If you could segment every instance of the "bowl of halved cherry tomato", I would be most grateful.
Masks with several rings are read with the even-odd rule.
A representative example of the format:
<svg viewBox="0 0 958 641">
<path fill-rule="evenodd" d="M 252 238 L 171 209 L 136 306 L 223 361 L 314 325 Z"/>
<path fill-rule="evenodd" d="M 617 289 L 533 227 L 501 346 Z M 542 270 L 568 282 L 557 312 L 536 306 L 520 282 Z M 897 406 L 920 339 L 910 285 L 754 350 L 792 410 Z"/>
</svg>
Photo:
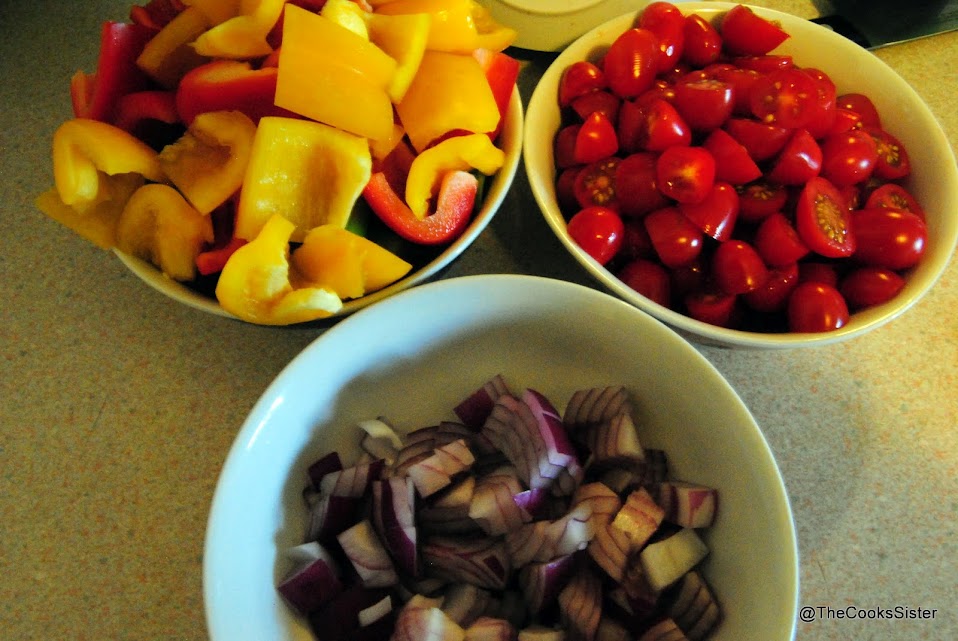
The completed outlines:
<svg viewBox="0 0 958 641">
<path fill-rule="evenodd" d="M 820 345 L 858 336 L 895 318 L 915 304 L 943 274 L 958 241 L 958 175 L 953 151 L 937 120 L 915 91 L 879 58 L 829 29 L 785 13 L 726 2 L 654 3 L 596 27 L 564 50 L 544 73 L 528 105 L 523 156 L 532 191 L 548 224 L 577 261 L 607 289 L 697 341 L 727 346 L 774 348 Z"/>
</svg>

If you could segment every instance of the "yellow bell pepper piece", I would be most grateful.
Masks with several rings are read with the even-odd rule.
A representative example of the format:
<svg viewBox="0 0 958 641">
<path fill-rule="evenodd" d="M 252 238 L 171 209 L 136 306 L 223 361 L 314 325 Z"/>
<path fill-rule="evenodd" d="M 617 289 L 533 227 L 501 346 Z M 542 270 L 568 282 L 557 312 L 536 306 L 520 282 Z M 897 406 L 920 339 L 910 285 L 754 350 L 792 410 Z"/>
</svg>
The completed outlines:
<svg viewBox="0 0 958 641">
<path fill-rule="evenodd" d="M 116 197 L 111 192 L 111 177 L 131 173 L 139 174 L 149 180 L 158 182 L 164 180 L 164 175 L 159 163 L 157 153 L 150 147 L 122 129 L 100 121 L 84 119 L 71 119 L 60 125 L 53 135 L 53 169 L 56 188 L 62 202 L 81 213 L 101 201 Z"/>
<path fill-rule="evenodd" d="M 472 15 L 477 31 L 477 36 L 476 47 L 498 52 L 502 51 L 511 45 L 516 39 L 518 35 L 516 30 L 499 24 L 493 17 L 487 8 L 473 1 L 472 6 Z"/>
<path fill-rule="evenodd" d="M 163 184 L 146 184 L 134 193 L 125 206 L 117 226 L 116 247 L 121 251 L 153 263 L 167 276 L 177 281 L 190 281 L 196 277 L 195 260 L 206 244 L 213 241 L 213 231 L 211 219 L 195 210 L 175 188 Z"/>
<path fill-rule="evenodd" d="M 35 202 L 36 206 L 45 214 L 103 249 L 112 249 L 116 244 L 116 229 L 125 204 L 136 190 L 144 184 L 144 178 L 138 174 L 117 174 L 110 181 L 110 196 L 101 200 L 82 212 L 63 202 L 56 189 L 52 188 L 38 196 Z"/>
<path fill-rule="evenodd" d="M 159 155 L 160 166 L 171 181 L 200 213 L 208 214 L 229 199 L 242 185 L 257 127 L 249 117 L 239 111 L 216 111 L 197 115 L 186 133 L 177 141 L 165 147 Z"/>
<path fill-rule="evenodd" d="M 206 18 L 211 27 L 218 25 L 240 14 L 240 0 L 180 0 L 186 7 L 195 7 L 201 11 Z"/>
<path fill-rule="evenodd" d="M 489 133 L 497 127 L 500 116 L 496 101 L 484 72 L 479 63 L 473 56 L 433 51 L 426 51 L 415 77 L 401 102 L 395 106 L 400 120 L 415 149 L 420 152 L 448 132 L 459 130 L 474 133 Z"/>
<path fill-rule="evenodd" d="M 254 239 L 273 214 L 280 213 L 293 225 L 292 241 L 301 242 L 309 230 L 324 223 L 344 227 L 371 174 L 372 162 L 368 144 L 365 139 L 318 122 L 278 117 L 265 117 L 260 120 L 254 140 L 237 212 L 235 235 L 248 240 Z"/>
<path fill-rule="evenodd" d="M 473 17 L 473 0 L 395 0 L 375 8 L 375 13 L 381 15 L 428 14 L 431 22 L 427 44 L 428 50 L 467 54 L 477 47 L 476 41 L 478 33 Z"/>
<path fill-rule="evenodd" d="M 397 67 L 392 80 L 388 86 L 387 91 L 393 103 L 401 102 L 418 70 L 424 54 L 429 35 L 431 20 L 429 14 L 421 13 L 417 14 L 385 15 L 373 13 L 369 15 L 367 26 L 370 40 L 397 61 Z"/>
<path fill-rule="evenodd" d="M 397 62 L 369 41 L 335 22 L 294 5 L 289 5 L 285 11 L 283 41 L 279 59 L 277 85 L 274 102 L 277 106 L 366 138 L 381 139 L 390 135 L 394 119 L 391 101 L 386 91 L 396 70 Z"/>
<path fill-rule="evenodd" d="M 366 23 L 367 12 L 356 2 L 352 0 L 327 0 L 321 9 L 320 15 L 359 35 L 365 40 L 369 40 L 369 35 Z"/>
<path fill-rule="evenodd" d="M 495 146 L 487 134 L 473 134 L 469 135 L 451 137 L 419 153 L 412 162 L 407 178 L 405 196 L 407 204 L 415 215 L 422 220 L 428 213 L 432 194 L 436 191 L 443 176 L 450 171 L 467 171 L 476 169 L 487 175 L 492 175 L 504 164 L 505 153 Z"/>
<path fill-rule="evenodd" d="M 324 225 L 312 230 L 305 238 L 303 244 L 292 253 L 292 264 L 305 282 L 334 291 L 341 299 L 357 298 L 391 284 L 406 275 L 411 270 L 412 265 L 374 242 L 340 227 Z"/>
<path fill-rule="evenodd" d="M 329 316 L 342 308 L 342 301 L 335 293 L 320 287 L 294 288 L 290 281 L 289 239 L 296 225 L 275 213 L 253 240 L 235 251 L 229 258 L 220 275 L 216 290 L 217 299 L 225 310 L 248 322 L 269 325 L 284 325 L 308 321 Z"/>
<path fill-rule="evenodd" d="M 210 28 L 196 38 L 192 45 L 197 54 L 210 57 L 234 59 L 246 59 L 266 56 L 272 52 L 272 48 L 265 39 L 280 18 L 286 0 L 241 0 L 239 7 L 240 14 Z"/>
<path fill-rule="evenodd" d="M 208 61 L 208 58 L 193 49 L 190 44 L 211 26 L 208 19 L 198 7 L 187 7 L 148 41 L 136 62 L 141 69 L 166 89 L 174 89 L 182 78 L 190 70 Z"/>
</svg>

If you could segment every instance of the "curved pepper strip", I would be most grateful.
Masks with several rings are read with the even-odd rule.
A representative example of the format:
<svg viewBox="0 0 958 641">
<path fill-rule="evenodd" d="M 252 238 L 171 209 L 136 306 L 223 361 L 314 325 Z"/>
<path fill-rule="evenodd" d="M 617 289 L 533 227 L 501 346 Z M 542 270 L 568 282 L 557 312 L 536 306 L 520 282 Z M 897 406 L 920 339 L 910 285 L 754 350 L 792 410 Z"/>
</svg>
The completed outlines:
<svg viewBox="0 0 958 641">
<path fill-rule="evenodd" d="M 253 69 L 248 61 L 215 60 L 194 69 L 185 75 L 177 87 L 175 100 L 177 113 L 185 124 L 189 125 L 198 114 L 213 111 L 240 111 L 256 122 L 267 115 L 290 116 L 296 115 L 274 104 L 278 71 L 276 67 Z"/>
<path fill-rule="evenodd" d="M 363 192 L 364 199 L 376 215 L 399 236 L 411 242 L 427 245 L 437 245 L 450 242 L 462 234 L 469 223 L 476 200 L 478 189 L 478 180 L 469 172 L 455 170 L 444 175 L 440 184 L 436 211 L 423 218 L 417 217 L 393 189 L 385 173 L 381 172 L 374 173 Z"/>
<path fill-rule="evenodd" d="M 97 203 L 111 198 L 111 182 L 116 182 L 111 178 L 123 174 L 136 173 L 153 182 L 161 182 L 166 178 L 160 166 L 157 152 L 144 143 L 122 129 L 100 121 L 85 119 L 74 119 L 64 122 L 53 135 L 53 168 L 56 188 L 62 202 L 81 213 Z"/>
<path fill-rule="evenodd" d="M 289 239 L 296 225 L 275 213 L 253 240 L 235 250 L 229 258 L 220 275 L 216 289 L 217 299 L 225 310 L 248 322 L 267 325 L 283 325 L 310 321 L 329 316 L 342 308 L 342 301 L 337 295 L 323 288 L 315 287 L 294 288 L 290 281 Z"/>
<path fill-rule="evenodd" d="M 212 27 L 198 37 L 193 44 L 193 48 L 198 54 L 212 58 L 247 59 L 269 55 L 273 49 L 267 41 L 267 36 L 277 22 L 283 10 L 286 0 L 240 0 L 240 14 Z"/>
<path fill-rule="evenodd" d="M 177 15 L 149 40 L 136 61 L 139 67 L 164 88 L 173 90 L 188 71 L 206 62 L 207 58 L 201 55 L 189 45 L 209 28 L 209 22 L 205 15 L 196 7 L 188 7 Z"/>
<path fill-rule="evenodd" d="M 46 215 L 103 249 L 112 249 L 116 244 L 116 228 L 125 205 L 134 192 L 143 185 L 144 181 L 141 175 L 133 173 L 112 176 L 110 188 L 110 197 L 101 200 L 82 212 L 64 203 L 54 187 L 39 195 L 35 202 L 36 206 Z"/>
<path fill-rule="evenodd" d="M 200 213 L 208 214 L 226 201 L 242 186 L 257 129 L 251 119 L 239 111 L 218 111 L 200 114 L 195 117 L 187 132 L 176 142 L 166 147 L 160 152 L 159 159 L 162 168 L 171 181 Z"/>
<path fill-rule="evenodd" d="M 412 161 L 406 181 L 405 200 L 413 214 L 422 220 L 427 214 L 434 187 L 439 184 L 441 178 L 451 171 L 476 169 L 487 175 L 493 174 L 504 164 L 505 153 L 495 146 L 486 134 L 472 134 L 449 138 L 423 151 Z"/>
</svg>

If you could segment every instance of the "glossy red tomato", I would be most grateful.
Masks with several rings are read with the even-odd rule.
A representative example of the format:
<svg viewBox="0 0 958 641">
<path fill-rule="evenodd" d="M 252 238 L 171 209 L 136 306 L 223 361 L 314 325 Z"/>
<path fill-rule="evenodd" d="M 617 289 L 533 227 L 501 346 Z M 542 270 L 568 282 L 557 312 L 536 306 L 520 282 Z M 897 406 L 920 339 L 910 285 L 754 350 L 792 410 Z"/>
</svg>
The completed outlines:
<svg viewBox="0 0 958 641">
<path fill-rule="evenodd" d="M 637 26 L 650 31 L 658 38 L 657 72 L 662 72 L 672 68 L 679 60 L 684 49 L 684 38 L 685 18 L 677 6 L 669 2 L 657 1 L 646 6 L 640 15 Z"/>
<path fill-rule="evenodd" d="M 724 292 L 731 294 L 742 294 L 762 286 L 768 278 L 768 270 L 763 260 L 753 246 L 738 239 L 719 244 L 712 257 L 712 275 L 715 282 Z"/>
<path fill-rule="evenodd" d="M 635 28 L 626 31 L 618 36 L 609 48 L 603 59 L 603 68 L 609 86 L 614 93 L 622 98 L 634 98 L 650 88 L 654 82 L 657 71 L 658 47 L 658 39 L 652 32 L 645 29 Z"/>
<path fill-rule="evenodd" d="M 899 184 L 893 183 L 886 183 L 871 192 L 862 208 L 867 209 L 884 208 L 912 213 L 924 219 L 925 214 L 923 209 L 911 193 Z"/>
<path fill-rule="evenodd" d="M 608 85 L 604 72 L 596 64 L 586 61 L 577 61 L 569 66 L 564 72 L 560 80 L 559 89 L 559 104 L 563 107 L 570 105 L 575 99 L 592 92 L 606 89 Z"/>
<path fill-rule="evenodd" d="M 556 181 L 556 191 L 557 201 L 560 209 L 565 216 L 570 216 L 574 213 L 581 207 L 576 199 L 575 190 L 575 182 L 581 167 L 571 167 L 566 169 L 561 170 Z"/>
<path fill-rule="evenodd" d="M 598 161 L 616 153 L 618 149 L 618 138 L 614 127 L 608 117 L 601 112 L 596 111 L 590 114 L 584 121 L 577 133 L 573 157 L 577 164 L 586 164 Z"/>
<path fill-rule="evenodd" d="M 722 40 L 720 35 L 710 22 L 695 13 L 686 17 L 684 28 L 684 47 L 681 59 L 695 67 L 704 67 L 715 62 L 720 57 L 722 48 Z"/>
<path fill-rule="evenodd" d="M 675 84 L 674 89 L 675 93 L 673 101 L 675 108 L 691 128 L 698 131 L 710 131 L 719 127 L 731 116 L 734 105 L 734 98 L 733 87 L 729 84 L 717 79 L 706 78 L 679 82 Z"/>
<path fill-rule="evenodd" d="M 764 219 L 756 231 L 754 239 L 755 248 L 766 264 L 770 266 L 779 267 L 794 263 L 808 254 L 810 250 L 802 241 L 793 225 L 784 214 L 777 212 Z"/>
<path fill-rule="evenodd" d="M 817 98 L 813 104 L 812 109 L 813 115 L 806 125 L 806 129 L 813 138 L 820 139 L 832 132 L 837 115 L 837 109 L 836 105 L 837 93 L 836 86 L 825 72 L 814 68 L 804 68 L 801 70 L 812 78 L 816 86 Z"/>
<path fill-rule="evenodd" d="M 595 205 L 608 207 L 614 209 L 618 208 L 616 184 L 617 167 L 621 161 L 618 157 L 612 156 L 582 167 L 576 176 L 573 186 L 573 193 L 580 206 L 584 208 Z"/>
<path fill-rule="evenodd" d="M 599 112 L 604 114 L 612 123 L 616 123 L 618 119 L 618 114 L 622 100 L 610 92 L 605 90 L 600 90 L 588 93 L 575 99 L 571 102 L 571 106 L 581 120 L 585 121 L 587 117 L 594 112 Z"/>
<path fill-rule="evenodd" d="M 759 180 L 737 188 L 739 199 L 739 219 L 751 223 L 756 223 L 777 212 L 781 211 L 788 199 L 788 192 L 784 186 L 770 183 L 764 180 Z"/>
<path fill-rule="evenodd" d="M 883 130 L 876 128 L 865 128 L 865 132 L 869 134 L 876 144 L 877 158 L 874 170 L 874 175 L 883 180 L 893 180 L 902 178 L 910 174 L 910 158 L 904 145 L 893 135 Z"/>
<path fill-rule="evenodd" d="M 891 270 L 879 267 L 861 267 L 847 274 L 841 281 L 839 289 L 851 309 L 860 309 L 886 302 L 898 295 L 905 285 L 904 279 L 897 273 Z"/>
<path fill-rule="evenodd" d="M 715 160 L 716 168 L 716 180 L 723 181 L 736 185 L 741 185 L 756 180 L 762 175 L 762 171 L 752 159 L 743 145 L 742 145 L 723 129 L 714 129 L 703 142 L 703 147 L 708 150 Z"/>
<path fill-rule="evenodd" d="M 740 56 L 733 59 L 732 62 L 736 67 L 753 71 L 763 74 L 775 71 L 794 68 L 794 63 L 791 56 L 783 55 L 757 55 L 755 56 Z"/>
<path fill-rule="evenodd" d="M 712 65 L 713 68 L 709 71 L 709 76 L 730 84 L 733 88 L 735 103 L 733 110 L 733 115 L 748 117 L 752 116 L 750 96 L 752 87 L 761 74 L 753 70 L 744 69 L 730 65 L 724 65 Z"/>
<path fill-rule="evenodd" d="M 799 282 L 815 282 L 825 284 L 837 288 L 839 280 L 837 269 L 833 264 L 811 261 L 803 261 L 799 263 Z"/>
<path fill-rule="evenodd" d="M 849 313 L 847 304 L 839 291 L 833 287 L 822 283 L 812 282 L 804 282 L 795 287 L 788 299 L 787 312 L 789 330 L 793 332 L 822 332 L 831 331 L 843 327 L 849 321 Z"/>
<path fill-rule="evenodd" d="M 556 166 L 561 169 L 569 168 L 578 165 L 575 156 L 575 150 L 578 133 L 581 126 L 580 124 L 570 124 L 560 129 L 556 134 L 554 142 L 554 157 Z"/>
<path fill-rule="evenodd" d="M 638 293 L 663 306 L 669 307 L 671 302 L 670 281 L 668 272 L 661 264 L 641 258 L 628 263 L 618 272 L 617 277 Z"/>
<path fill-rule="evenodd" d="M 862 130 L 852 130 L 841 134 L 832 134 L 825 138 L 821 146 L 822 158 L 821 175 L 839 187 L 856 184 L 867 180 L 875 169 L 878 157 L 877 147 L 871 136 Z"/>
<path fill-rule="evenodd" d="M 766 177 L 771 181 L 786 185 L 802 185 L 812 178 L 818 175 L 822 168 L 823 156 L 822 150 L 809 132 L 805 129 L 796 129 L 774 162 Z"/>
<path fill-rule="evenodd" d="M 624 233 L 623 242 L 617 257 L 626 261 L 638 258 L 654 258 L 654 252 L 647 232 L 644 225 L 641 220 L 624 218 Z"/>
<path fill-rule="evenodd" d="M 639 152 L 627 156 L 621 160 L 617 168 L 614 180 L 621 214 L 628 217 L 639 217 L 666 206 L 670 203 L 658 188 L 656 176 L 656 156 L 649 152 Z"/>
<path fill-rule="evenodd" d="M 850 216 L 857 240 L 857 248 L 854 253 L 854 259 L 862 264 L 896 270 L 907 269 L 917 264 L 923 255 L 927 242 L 927 228 L 924 221 L 915 214 L 887 209 L 867 209 L 853 211 Z"/>
<path fill-rule="evenodd" d="M 813 251 L 823 256 L 831 258 L 847 257 L 853 254 L 856 248 L 856 235 L 851 220 L 851 215 L 839 190 L 828 180 L 820 176 L 811 179 L 802 190 L 796 206 L 796 227 L 803 242 Z"/>
<path fill-rule="evenodd" d="M 770 72 L 760 76 L 753 84 L 750 95 L 751 110 L 753 115 L 764 123 L 791 129 L 805 127 L 815 115 L 814 106 L 817 99 L 817 88 L 810 76 L 795 68 Z"/>
<path fill-rule="evenodd" d="M 642 219 L 654 249 L 659 259 L 665 266 L 673 268 L 690 263 L 697 258 L 701 251 L 703 242 L 701 230 L 685 217 L 677 208 L 667 207 L 649 213 Z"/>
<path fill-rule="evenodd" d="M 593 258 L 601 264 L 605 264 L 615 256 L 623 242 L 624 228 L 622 220 L 614 210 L 605 207 L 594 206 L 583 209 L 574 215 L 569 222 L 567 227 L 570 237 Z"/>
<path fill-rule="evenodd" d="M 756 14 L 748 7 L 744 5 L 737 5 L 726 14 L 721 23 L 720 30 L 724 43 L 725 48 L 730 52 L 737 55 L 760 55 L 767 54 L 788 38 L 788 34 L 776 24 Z"/>
<path fill-rule="evenodd" d="M 656 175 L 659 188 L 665 195 L 679 202 L 691 203 L 700 202 L 708 195 L 714 183 L 715 173 L 715 161 L 706 149 L 699 147 L 689 147 L 673 146 L 663 151 L 658 158 L 656 165 Z"/>
<path fill-rule="evenodd" d="M 742 295 L 743 302 L 750 308 L 756 311 L 766 313 L 778 312 L 785 309 L 790 295 L 799 282 L 799 268 L 797 262 L 770 269 L 769 274 L 764 284 Z"/>
<path fill-rule="evenodd" d="M 704 200 L 698 203 L 679 203 L 678 208 L 691 222 L 701 229 L 704 233 L 718 241 L 723 242 L 730 239 L 739 212 L 739 197 L 734 187 L 726 182 L 716 182 Z"/>
<path fill-rule="evenodd" d="M 792 134 L 790 129 L 760 122 L 750 119 L 734 118 L 725 123 L 724 129 L 747 150 L 748 154 L 756 163 L 760 163 L 776 156 L 782 150 Z"/>
<path fill-rule="evenodd" d="M 836 103 L 837 107 L 851 111 L 857 114 L 862 125 L 866 127 L 874 127 L 881 128 L 881 122 L 879 114 L 874 104 L 868 96 L 860 93 L 848 93 L 838 96 Z"/>
<path fill-rule="evenodd" d="M 714 292 L 699 290 L 686 295 L 683 300 L 688 315 L 697 320 L 713 325 L 723 327 L 732 327 L 736 325 L 740 316 L 740 311 L 738 307 L 738 296 L 721 292 Z"/>
<path fill-rule="evenodd" d="M 690 128 L 672 104 L 660 98 L 632 102 L 626 101 L 622 107 L 618 130 L 622 149 L 627 153 L 642 151 L 662 151 L 673 146 L 686 146 L 690 144 L 692 134 Z"/>
</svg>

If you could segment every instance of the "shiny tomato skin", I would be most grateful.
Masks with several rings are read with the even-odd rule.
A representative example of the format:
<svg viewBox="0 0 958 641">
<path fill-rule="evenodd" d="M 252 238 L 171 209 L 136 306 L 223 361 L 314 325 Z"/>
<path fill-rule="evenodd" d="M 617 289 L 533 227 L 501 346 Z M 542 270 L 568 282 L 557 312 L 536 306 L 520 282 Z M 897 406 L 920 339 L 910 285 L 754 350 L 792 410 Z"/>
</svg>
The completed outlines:
<svg viewBox="0 0 958 641">
<path fill-rule="evenodd" d="M 739 194 L 739 219 L 745 222 L 754 223 L 759 222 L 771 215 L 782 210 L 788 199 L 788 192 L 784 186 L 770 183 L 764 180 L 759 180 L 736 188 Z"/>
<path fill-rule="evenodd" d="M 623 218 L 624 230 L 623 242 L 618 255 L 624 260 L 633 260 L 639 258 L 646 258 L 650 259 L 655 257 L 653 248 L 650 239 L 643 223 L 638 219 Z"/>
<path fill-rule="evenodd" d="M 790 129 L 759 122 L 752 119 L 733 118 L 725 123 L 723 129 L 727 132 L 745 148 L 754 162 L 759 163 L 769 160 L 778 155 L 787 143 L 792 133 Z"/>
<path fill-rule="evenodd" d="M 615 179 L 615 186 L 618 197 L 620 211 L 623 216 L 630 217 L 640 217 L 650 212 L 667 206 L 670 202 L 658 188 L 656 176 L 656 156 L 649 152 L 638 152 L 627 156 L 620 161 L 616 170 Z"/>
<path fill-rule="evenodd" d="M 876 177 L 885 180 L 894 180 L 906 177 L 911 171 L 910 159 L 906 149 L 899 139 L 886 131 L 876 128 L 865 128 L 864 131 L 870 135 L 876 145 L 877 157 L 874 173 Z"/>
<path fill-rule="evenodd" d="M 621 98 L 634 98 L 650 88 L 654 82 L 657 71 L 658 49 L 658 38 L 648 29 L 632 28 L 619 35 L 610 46 L 603 59 L 603 68 L 610 90 Z"/>
<path fill-rule="evenodd" d="M 668 308 L 671 304 L 670 281 L 668 271 L 661 265 L 653 261 L 641 258 L 630 262 L 623 266 L 617 274 L 618 278 L 635 291 L 656 303 Z"/>
<path fill-rule="evenodd" d="M 788 38 L 788 34 L 777 25 L 753 12 L 750 8 L 744 5 L 737 5 L 724 16 L 720 26 L 720 32 L 723 39 L 725 49 L 729 52 L 736 55 L 763 55 L 769 53 Z"/>
<path fill-rule="evenodd" d="M 573 100 L 592 92 L 606 89 L 608 85 L 604 72 L 596 64 L 586 61 L 578 61 L 573 63 L 563 72 L 559 86 L 559 103 L 562 108 L 571 104 Z"/>
<path fill-rule="evenodd" d="M 674 66 L 680 60 L 684 47 L 684 36 L 685 18 L 677 6 L 669 2 L 657 1 L 646 6 L 639 17 L 637 26 L 650 31 L 657 36 L 659 42 L 658 46 L 657 71 L 662 73 Z"/>
<path fill-rule="evenodd" d="M 732 85 L 735 98 L 735 104 L 733 108 L 733 114 L 740 117 L 751 117 L 751 105 L 750 96 L 753 85 L 761 76 L 760 72 L 728 65 L 709 71 L 709 76 Z"/>
<path fill-rule="evenodd" d="M 659 152 L 673 146 L 688 146 L 692 138 L 692 131 L 684 119 L 670 102 L 660 98 L 651 97 L 624 103 L 620 118 L 618 130 L 622 149 L 627 153 L 642 151 L 654 151 Z"/>
<path fill-rule="evenodd" d="M 815 68 L 803 68 L 802 71 L 812 78 L 815 84 L 817 97 L 812 106 L 813 116 L 805 126 L 814 139 L 820 139 L 832 132 L 837 115 L 837 109 L 836 105 L 837 95 L 836 86 L 825 72 Z"/>
<path fill-rule="evenodd" d="M 742 145 L 723 129 L 714 129 L 703 142 L 703 147 L 709 151 L 715 160 L 716 168 L 716 180 L 723 181 L 736 185 L 741 185 L 758 179 L 763 173 Z"/>
<path fill-rule="evenodd" d="M 805 129 L 796 129 L 793 133 L 766 176 L 769 180 L 786 185 L 802 185 L 820 173 L 823 160 L 823 151 L 809 132 Z"/>
<path fill-rule="evenodd" d="M 854 112 L 858 115 L 862 126 L 881 128 L 881 120 L 878 112 L 874 104 L 868 96 L 860 93 L 848 93 L 838 96 L 836 103 L 837 107 Z"/>
<path fill-rule="evenodd" d="M 763 285 L 742 295 L 743 302 L 750 308 L 758 312 L 769 313 L 779 312 L 785 309 L 790 295 L 799 282 L 799 268 L 797 262 L 770 269 L 768 277 Z"/>
<path fill-rule="evenodd" d="M 738 301 L 738 296 L 724 293 L 699 290 L 686 295 L 683 300 L 688 315 L 694 319 L 716 326 L 730 328 L 735 326 L 740 316 Z"/>
<path fill-rule="evenodd" d="M 875 169 L 878 158 L 877 146 L 870 135 L 860 130 L 853 130 L 840 134 L 832 134 L 825 138 L 821 145 L 822 159 L 821 175 L 839 187 L 860 183 L 868 179 Z"/>
<path fill-rule="evenodd" d="M 588 116 L 594 112 L 599 112 L 604 114 L 612 123 L 616 123 L 618 119 L 618 115 L 622 100 L 610 92 L 605 90 L 599 90 L 581 96 L 573 100 L 570 105 L 582 121 L 586 120 Z"/>
<path fill-rule="evenodd" d="M 895 183 L 885 183 L 871 192 L 862 208 L 867 209 L 884 208 L 913 213 L 924 220 L 925 212 L 913 195 L 903 187 Z"/>
<path fill-rule="evenodd" d="M 740 56 L 733 59 L 732 62 L 736 67 L 758 72 L 762 74 L 779 70 L 790 69 L 794 67 L 794 62 L 792 57 L 787 55 L 775 55 L 765 54 L 767 55 L 744 56 Z"/>
<path fill-rule="evenodd" d="M 860 116 L 855 112 L 841 108 L 836 108 L 832 126 L 826 134 L 837 134 L 844 133 L 853 129 L 860 128 Z"/>
<path fill-rule="evenodd" d="M 829 263 L 810 261 L 805 261 L 799 262 L 799 282 L 815 282 L 825 284 L 837 288 L 839 280 L 838 272 L 835 266 Z"/>
<path fill-rule="evenodd" d="M 675 95 L 673 101 L 675 108 L 692 129 L 701 132 L 710 131 L 718 128 L 730 118 L 735 103 L 733 86 L 718 79 L 696 79 L 698 80 L 680 81 L 674 85 Z"/>
<path fill-rule="evenodd" d="M 614 127 L 609 119 L 604 113 L 597 111 L 590 114 L 583 122 L 577 133 L 573 155 L 575 162 L 579 164 L 588 164 L 613 155 L 618 151 L 618 138 Z"/>
<path fill-rule="evenodd" d="M 606 207 L 595 206 L 585 208 L 576 213 L 568 223 L 567 230 L 571 238 L 596 261 L 604 265 L 616 255 L 622 245 L 624 233 L 624 225 L 618 214 L 613 210 Z"/>
<path fill-rule="evenodd" d="M 673 146 L 665 150 L 659 155 L 656 165 L 656 176 L 659 188 L 668 197 L 679 202 L 692 203 L 701 202 L 709 193 L 714 183 L 715 175 L 715 161 L 709 152 L 701 147 L 689 147 Z"/>
<path fill-rule="evenodd" d="M 763 285 L 767 279 L 769 274 L 767 266 L 753 246 L 744 241 L 736 240 L 731 240 L 719 245 L 712 256 L 712 275 L 715 282 L 722 291 L 729 294 L 742 294 L 755 289 Z"/>
<path fill-rule="evenodd" d="M 668 207 L 648 213 L 642 220 L 658 258 L 667 267 L 674 268 L 687 264 L 695 260 L 701 252 L 703 241 L 701 230 L 690 221 L 675 207 Z"/>
<path fill-rule="evenodd" d="M 684 44 L 682 59 L 694 67 L 704 67 L 715 62 L 720 57 L 722 48 L 722 40 L 720 34 L 710 22 L 695 13 L 686 17 L 684 28 Z"/>
<path fill-rule="evenodd" d="M 575 150 L 580 124 L 570 124 L 560 129 L 555 136 L 554 145 L 554 157 L 557 168 L 564 169 L 579 165 L 575 158 Z"/>
<path fill-rule="evenodd" d="M 817 98 L 817 89 L 813 80 L 801 70 L 792 68 L 763 74 L 754 82 L 749 96 L 752 114 L 762 122 L 790 129 L 806 127 L 814 116 L 814 104 Z"/>
<path fill-rule="evenodd" d="M 808 247 L 803 243 L 793 225 L 784 214 L 777 212 L 763 220 L 756 231 L 754 239 L 755 248 L 766 264 L 773 267 L 781 267 L 795 262 L 807 255 L 809 251 Z"/>
<path fill-rule="evenodd" d="M 851 218 L 857 239 L 857 248 L 854 253 L 854 259 L 861 264 L 895 270 L 907 269 L 917 264 L 924 254 L 927 243 L 927 226 L 919 216 L 911 213 L 886 209 L 865 209 L 851 212 Z"/>
<path fill-rule="evenodd" d="M 840 292 L 832 286 L 815 282 L 804 282 L 796 286 L 789 297 L 787 311 L 789 330 L 793 332 L 810 333 L 818 333 L 836 330 L 848 323 L 849 315 L 847 304 Z"/>
<path fill-rule="evenodd" d="M 860 309 L 884 303 L 894 298 L 904 288 L 905 280 L 895 271 L 879 267 L 861 267 L 854 270 L 842 278 L 839 289 L 851 309 Z"/>
<path fill-rule="evenodd" d="M 739 208 L 739 197 L 734 187 L 726 182 L 716 181 L 705 199 L 699 203 L 678 203 L 678 208 L 688 219 L 706 234 L 719 242 L 723 242 L 730 239 L 737 219 Z"/>
<path fill-rule="evenodd" d="M 796 228 L 802 241 L 813 251 L 828 258 L 841 258 L 851 256 L 856 251 L 856 234 L 851 219 L 851 213 L 847 208 L 844 198 L 836 186 L 825 178 L 818 176 L 810 180 L 803 188 L 796 205 Z"/>
<path fill-rule="evenodd" d="M 573 193 L 581 208 L 585 208 L 595 205 L 607 207 L 614 209 L 618 209 L 616 182 L 616 176 L 617 168 L 621 160 L 617 157 L 612 156 L 589 164 L 581 168 L 573 185 Z"/>
</svg>

